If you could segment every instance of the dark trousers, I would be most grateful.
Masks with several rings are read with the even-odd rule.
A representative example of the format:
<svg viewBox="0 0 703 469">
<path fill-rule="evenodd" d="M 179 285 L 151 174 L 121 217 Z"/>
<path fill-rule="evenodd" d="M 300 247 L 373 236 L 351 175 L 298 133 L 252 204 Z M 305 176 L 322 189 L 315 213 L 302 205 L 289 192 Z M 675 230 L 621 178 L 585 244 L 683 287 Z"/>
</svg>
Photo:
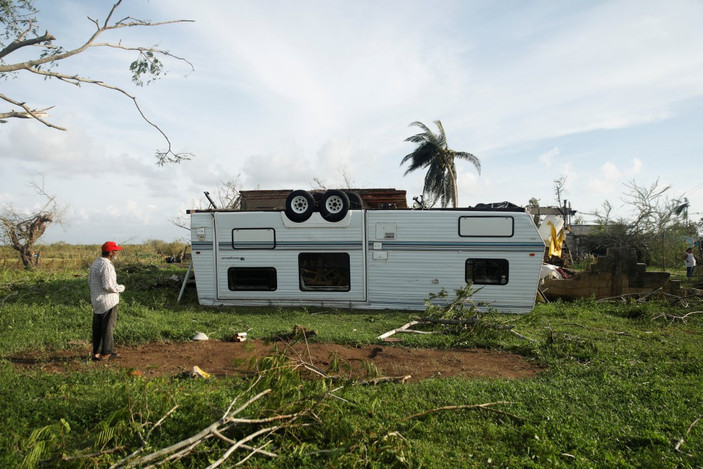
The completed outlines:
<svg viewBox="0 0 703 469">
<path fill-rule="evenodd" d="M 117 305 L 103 314 L 93 314 L 92 331 L 93 355 L 101 354 L 106 355 L 113 353 L 114 342 L 113 337 L 113 333 L 117 317 L 118 305 Z"/>
<path fill-rule="evenodd" d="M 693 267 L 687 267 L 687 278 L 692 278 L 695 267 L 695 266 Z"/>
</svg>

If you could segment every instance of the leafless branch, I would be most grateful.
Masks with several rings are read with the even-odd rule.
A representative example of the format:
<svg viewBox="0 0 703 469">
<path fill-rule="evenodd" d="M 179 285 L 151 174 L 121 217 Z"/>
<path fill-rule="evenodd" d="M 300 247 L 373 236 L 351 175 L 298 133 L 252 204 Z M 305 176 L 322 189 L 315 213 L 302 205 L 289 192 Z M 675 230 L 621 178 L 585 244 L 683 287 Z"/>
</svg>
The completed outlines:
<svg viewBox="0 0 703 469">
<path fill-rule="evenodd" d="M 677 321 L 681 321 L 682 323 L 686 323 L 686 317 L 697 314 L 703 314 L 703 311 L 693 311 L 681 316 L 674 315 L 669 313 L 662 313 L 653 317 L 652 320 L 655 320 L 663 317 L 671 322 Z"/>
<path fill-rule="evenodd" d="M 251 441 L 263 435 L 269 435 L 281 429 L 289 427 L 296 418 L 303 415 L 305 411 L 292 414 L 279 415 L 263 418 L 243 418 L 237 416 L 254 403 L 270 393 L 272 389 L 266 389 L 253 396 L 233 410 L 238 398 L 232 401 L 221 418 L 195 435 L 168 447 L 144 456 L 136 457 L 140 450 L 132 454 L 115 464 L 111 468 L 129 468 L 154 464 L 158 465 L 164 462 L 182 458 L 193 450 L 202 442 L 209 438 L 216 437 L 231 445 L 220 458 L 208 467 L 215 468 L 223 463 L 238 449 L 244 449 L 250 452 L 243 460 L 248 459 L 254 453 L 265 455 L 269 457 L 278 457 L 275 453 L 263 450 L 267 443 L 258 447 L 253 447 L 247 444 Z M 225 436 L 225 432 L 234 425 L 255 425 L 272 422 L 282 422 L 277 425 L 261 428 L 238 440 L 234 440 Z M 160 424 L 174 409 L 173 409 L 156 424 Z"/>
<path fill-rule="evenodd" d="M 406 417 L 403 421 L 421 417 L 436 412 L 452 410 L 485 410 L 507 416 L 516 420 L 524 420 L 523 418 L 491 407 L 492 406 L 500 404 L 512 404 L 512 402 L 506 401 L 499 401 L 497 402 L 469 405 L 461 405 L 445 406 L 428 410 Z"/>
<path fill-rule="evenodd" d="M 0 113 L 0 122 L 4 123 L 6 118 L 32 118 L 40 122 L 49 127 L 64 131 L 68 129 L 60 127 L 50 123 L 43 118 L 47 116 L 46 111 L 53 108 L 53 106 L 47 108 L 36 110 L 38 109 L 32 109 L 23 102 L 16 101 L 0 93 L 0 99 L 20 107 L 26 111 L 22 112 L 12 111 Z"/>
<path fill-rule="evenodd" d="M 700 416 L 694 420 L 689 426 L 684 437 L 677 441 L 677 442 L 674 448 L 676 452 L 681 452 L 680 447 L 684 444 L 686 436 L 687 438 L 690 432 L 699 422 L 703 417 Z M 693 456 L 691 455 L 689 454 L 689 456 Z"/>
</svg>

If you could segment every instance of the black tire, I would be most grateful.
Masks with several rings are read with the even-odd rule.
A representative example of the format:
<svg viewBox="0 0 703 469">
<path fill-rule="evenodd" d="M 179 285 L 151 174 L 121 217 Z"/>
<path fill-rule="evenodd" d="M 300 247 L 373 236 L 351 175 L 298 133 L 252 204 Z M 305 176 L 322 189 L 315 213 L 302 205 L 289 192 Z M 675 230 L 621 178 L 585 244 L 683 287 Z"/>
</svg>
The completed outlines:
<svg viewBox="0 0 703 469">
<path fill-rule="evenodd" d="M 314 199 L 310 193 L 304 190 L 295 190 L 289 194 L 286 200 L 285 211 L 286 216 L 293 222 L 303 222 L 310 218 L 315 209 L 315 203 Z"/>
<path fill-rule="evenodd" d="M 326 221 L 333 222 L 339 221 L 345 217 L 350 207 L 350 200 L 345 192 L 338 190 L 329 190 L 325 192 L 320 205 L 320 214 Z"/>
<path fill-rule="evenodd" d="M 350 210 L 359 210 L 363 208 L 362 200 L 360 196 L 355 192 L 346 192 L 350 202 Z"/>
</svg>

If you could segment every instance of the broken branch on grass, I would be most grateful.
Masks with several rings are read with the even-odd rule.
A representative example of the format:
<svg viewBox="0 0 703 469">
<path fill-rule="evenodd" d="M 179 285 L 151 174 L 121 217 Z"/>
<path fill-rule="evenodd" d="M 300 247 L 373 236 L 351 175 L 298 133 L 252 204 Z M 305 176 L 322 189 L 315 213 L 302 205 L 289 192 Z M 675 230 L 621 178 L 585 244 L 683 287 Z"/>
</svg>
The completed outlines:
<svg viewBox="0 0 703 469">
<path fill-rule="evenodd" d="M 420 322 L 418 321 L 412 321 L 400 327 L 387 332 L 381 335 L 376 339 L 378 339 L 382 340 L 398 332 L 404 331 L 413 326 L 418 324 Z"/>
<path fill-rule="evenodd" d="M 402 376 L 389 376 L 377 377 L 355 383 L 355 384 L 360 385 L 375 385 L 384 382 L 406 383 L 407 381 L 411 379 L 412 375 L 406 375 Z"/>
<path fill-rule="evenodd" d="M 245 444 L 264 434 L 270 435 L 283 428 L 289 427 L 292 422 L 306 411 L 290 414 L 280 415 L 264 418 L 242 418 L 237 416 L 255 402 L 273 391 L 269 388 L 252 397 L 236 409 L 232 410 L 238 398 L 232 401 L 221 418 L 195 435 L 168 447 L 141 457 L 135 457 L 141 449 L 111 467 L 114 468 L 129 468 L 151 464 L 159 465 L 165 462 L 184 457 L 196 448 L 200 443 L 212 437 L 218 437 L 232 446 L 214 463 L 210 467 L 217 467 L 230 457 L 233 452 L 238 449 L 244 449 L 250 452 L 249 456 L 244 456 L 247 460 L 253 452 L 271 457 L 276 457 L 275 453 L 265 451 Z M 236 441 L 229 438 L 224 438 L 224 432 L 235 425 L 268 423 L 276 421 L 284 422 L 274 426 L 262 428 Z M 159 422 L 163 421 L 163 417 Z"/>
<path fill-rule="evenodd" d="M 682 322 L 682 323 L 686 323 L 686 318 L 691 315 L 698 314 L 703 314 L 703 311 L 694 311 L 686 314 L 682 316 L 677 316 L 672 314 L 666 313 L 662 313 L 652 318 L 653 321 L 662 317 L 672 322 L 678 320 Z"/>
<path fill-rule="evenodd" d="M 680 447 L 684 444 L 686 436 L 687 438 L 689 434 L 693 427 L 695 427 L 698 423 L 703 417 L 701 416 L 700 416 L 694 420 L 689 426 L 686 432 L 685 437 L 683 437 L 677 442 L 674 448 L 677 452 L 681 452 Z M 687 454 L 691 457 L 693 455 Z"/>
<path fill-rule="evenodd" d="M 513 404 L 513 402 L 505 401 L 499 401 L 497 402 L 469 405 L 459 405 L 445 406 L 429 410 L 406 417 L 403 421 L 421 417 L 435 412 L 453 410 L 484 410 L 504 415 L 519 421 L 523 421 L 523 418 L 506 412 L 501 410 L 492 408 L 491 406 L 501 404 Z"/>
<path fill-rule="evenodd" d="M 697 298 L 700 296 L 695 294 L 683 295 L 677 295 L 663 291 L 663 286 L 650 292 L 637 292 L 610 297 L 602 298 L 596 301 L 596 303 L 617 302 L 615 301 L 625 302 L 629 299 L 634 299 L 635 302 L 640 303 L 648 302 L 651 297 L 656 295 L 659 299 L 665 299 L 669 304 L 678 302 L 678 303 L 685 308 L 689 307 L 688 299 L 693 298 Z"/>
<path fill-rule="evenodd" d="M 480 318 L 475 317 L 464 319 L 452 319 L 434 318 L 428 317 L 412 321 L 396 329 L 391 330 L 377 337 L 377 339 L 386 340 L 391 336 L 398 333 L 436 334 L 436 331 L 421 331 L 409 329 L 410 327 L 423 323 L 427 324 L 454 325 L 475 325 L 479 323 Z M 536 341 L 521 334 L 514 330 L 514 326 L 501 324 L 481 323 L 486 327 L 494 328 L 508 331 L 520 338 L 532 342 Z"/>
</svg>

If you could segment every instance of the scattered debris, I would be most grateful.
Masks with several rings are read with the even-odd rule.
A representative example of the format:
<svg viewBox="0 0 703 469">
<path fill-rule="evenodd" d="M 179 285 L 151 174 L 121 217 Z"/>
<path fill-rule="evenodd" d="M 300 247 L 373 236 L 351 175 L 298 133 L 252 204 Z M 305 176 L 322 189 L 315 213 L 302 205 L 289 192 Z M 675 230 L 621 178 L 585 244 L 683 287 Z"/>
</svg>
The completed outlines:
<svg viewBox="0 0 703 469">
<path fill-rule="evenodd" d="M 458 326 L 475 325 L 479 322 L 479 317 L 471 317 L 473 318 L 458 319 L 424 318 L 412 321 L 398 328 L 389 331 L 377 337 L 377 338 L 386 342 L 396 342 L 401 340 L 389 337 L 397 333 L 435 334 L 441 333 L 438 331 L 423 331 L 408 329 L 411 327 L 420 324 L 434 324 Z M 506 330 L 522 339 L 534 342 L 534 340 L 521 334 L 514 330 L 514 326 L 510 325 L 496 324 L 484 322 L 482 326 L 498 329 Z"/>
<path fill-rule="evenodd" d="M 703 314 L 703 311 L 693 311 L 681 316 L 679 316 L 667 313 L 662 313 L 658 315 L 653 317 L 652 320 L 655 320 L 663 317 L 671 322 L 678 320 L 685 324 L 686 322 L 686 318 L 691 315 L 698 314 Z"/>
<path fill-rule="evenodd" d="M 233 340 L 235 342 L 242 342 L 246 341 L 247 337 L 247 332 L 239 332 L 234 335 Z"/>
<path fill-rule="evenodd" d="M 191 373 L 191 377 L 196 378 L 202 378 L 207 379 L 211 378 L 211 374 L 204 371 L 199 367 L 198 366 L 194 366 L 192 371 Z"/>
<path fill-rule="evenodd" d="M 419 321 L 412 321 L 408 323 L 399 328 L 389 331 L 379 336 L 378 339 L 384 340 L 394 334 L 400 332 L 408 332 L 408 329 L 413 326 L 419 324 Z"/>
<path fill-rule="evenodd" d="M 703 416 L 700 416 L 694 420 L 689 426 L 685 437 L 689 437 L 688 436 L 693 428 L 697 425 Z M 677 441 L 677 442 L 674 448 L 677 452 L 683 453 L 680 449 L 683 444 L 684 444 L 686 439 L 682 438 Z M 693 457 L 693 455 L 691 454 L 684 453 L 691 457 Z"/>
<path fill-rule="evenodd" d="M 404 375 L 402 376 L 384 376 L 372 378 L 362 381 L 358 382 L 354 384 L 361 385 L 376 385 L 380 383 L 387 382 L 399 383 L 404 384 L 408 382 L 412 377 L 412 375 Z"/>
<path fill-rule="evenodd" d="M 201 332 L 197 332 L 194 336 L 192 340 L 197 341 L 205 341 L 209 340 L 208 336 L 205 334 Z"/>
<path fill-rule="evenodd" d="M 221 456 L 208 467 L 217 467 L 226 462 L 231 466 L 242 464 L 255 454 L 275 458 L 279 455 L 266 449 L 271 443 L 270 437 L 276 433 L 281 433 L 294 424 L 295 420 L 307 413 L 312 412 L 308 409 L 294 414 L 276 415 L 260 418 L 248 418 L 238 416 L 253 403 L 270 393 L 272 389 L 266 389 L 236 408 L 237 398 L 233 400 L 222 417 L 196 434 L 171 446 L 149 454 L 143 454 L 148 438 L 143 438 L 144 445 L 136 451 L 114 464 L 113 468 L 128 468 L 148 466 L 155 467 L 167 462 L 179 461 L 196 450 L 201 443 L 211 438 L 218 438 L 230 446 Z M 237 450 L 244 450 L 245 454 L 237 463 L 226 461 Z M 171 410 L 158 421 L 149 432 L 160 425 L 178 406 L 174 406 Z M 242 436 L 243 429 L 247 425 L 253 426 L 252 433 Z M 230 438 L 225 434 L 233 427 L 238 431 L 237 435 Z M 262 427 L 262 423 L 270 426 Z"/>
<path fill-rule="evenodd" d="M 646 295 L 659 290 L 671 295 L 681 295 L 683 289 L 679 281 L 671 280 L 669 272 L 655 272 L 646 270 L 646 264 L 637 262 L 637 255 L 635 250 L 630 248 L 608 248 L 607 255 L 598 257 L 597 262 L 589 267 L 586 271 L 574 273 L 571 277 L 566 277 L 554 266 L 544 266 L 542 271 L 543 279 L 540 289 L 549 300 L 587 298 L 593 296 L 597 299 L 616 298 L 626 295 Z M 560 269 L 568 274 L 568 270 Z"/>
</svg>

